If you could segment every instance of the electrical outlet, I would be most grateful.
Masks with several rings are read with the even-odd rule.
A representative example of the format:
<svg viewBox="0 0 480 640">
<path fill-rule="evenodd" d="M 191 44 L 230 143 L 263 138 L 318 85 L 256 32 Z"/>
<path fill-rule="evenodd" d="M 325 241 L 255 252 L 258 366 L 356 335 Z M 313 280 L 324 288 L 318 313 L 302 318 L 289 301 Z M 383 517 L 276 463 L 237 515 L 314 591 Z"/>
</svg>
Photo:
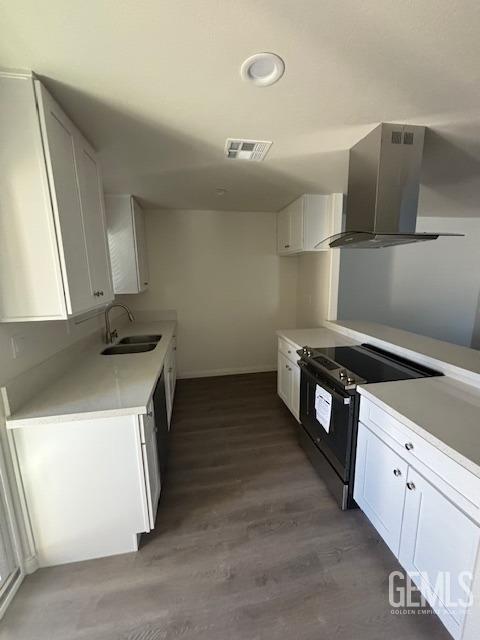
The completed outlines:
<svg viewBox="0 0 480 640">
<path fill-rule="evenodd" d="M 12 355 L 14 359 L 21 357 L 26 352 L 28 345 L 28 341 L 25 335 L 17 334 L 19 335 L 11 336 L 10 340 L 11 344 Z"/>
</svg>

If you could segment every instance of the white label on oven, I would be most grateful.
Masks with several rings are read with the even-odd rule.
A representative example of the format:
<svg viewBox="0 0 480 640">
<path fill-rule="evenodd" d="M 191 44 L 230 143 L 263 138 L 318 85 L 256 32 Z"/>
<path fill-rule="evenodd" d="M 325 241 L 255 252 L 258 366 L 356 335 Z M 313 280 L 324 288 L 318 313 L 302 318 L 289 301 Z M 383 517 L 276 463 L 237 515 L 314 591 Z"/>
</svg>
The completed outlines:
<svg viewBox="0 0 480 640">
<path fill-rule="evenodd" d="M 315 407 L 317 420 L 328 434 L 330 427 L 332 398 L 332 396 L 322 386 L 317 385 L 315 395 Z"/>
</svg>

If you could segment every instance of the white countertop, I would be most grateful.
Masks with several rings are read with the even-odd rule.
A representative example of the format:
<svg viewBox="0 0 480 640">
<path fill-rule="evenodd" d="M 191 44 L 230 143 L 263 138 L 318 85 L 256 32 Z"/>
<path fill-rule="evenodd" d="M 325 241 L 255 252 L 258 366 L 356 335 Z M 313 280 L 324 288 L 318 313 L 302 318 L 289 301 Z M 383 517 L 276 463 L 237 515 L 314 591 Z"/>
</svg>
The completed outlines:
<svg viewBox="0 0 480 640">
<path fill-rule="evenodd" d="M 277 330 L 277 335 L 292 343 L 298 349 L 307 345 L 313 347 L 325 348 L 330 347 L 358 344 L 358 341 L 355 341 L 335 331 L 326 328 L 320 327 L 321 328 Z"/>
<path fill-rule="evenodd" d="M 447 376 L 369 384 L 358 387 L 359 393 L 373 402 L 477 476 L 480 477 L 480 390 L 448 377 Z"/>
<path fill-rule="evenodd" d="M 119 332 L 119 340 L 123 337 L 142 334 L 162 334 L 161 339 L 154 350 L 147 352 L 117 355 L 101 355 L 101 351 L 107 346 L 96 344 L 88 348 L 76 367 L 40 392 L 7 419 L 7 428 L 30 427 L 41 424 L 93 418 L 103 418 L 123 415 L 144 414 L 163 366 L 167 349 L 176 329 L 176 321 L 139 323 L 127 325 Z"/>
</svg>

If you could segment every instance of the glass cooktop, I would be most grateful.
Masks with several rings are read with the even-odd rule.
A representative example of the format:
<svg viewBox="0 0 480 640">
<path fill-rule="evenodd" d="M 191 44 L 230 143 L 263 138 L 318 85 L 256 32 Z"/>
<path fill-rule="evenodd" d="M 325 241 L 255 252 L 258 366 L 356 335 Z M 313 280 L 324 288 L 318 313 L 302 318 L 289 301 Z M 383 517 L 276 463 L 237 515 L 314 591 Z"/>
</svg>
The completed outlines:
<svg viewBox="0 0 480 640">
<path fill-rule="evenodd" d="M 370 383 L 438 376 L 442 375 L 441 373 L 417 364 L 368 344 L 358 346 L 348 347 L 315 348 L 311 358 L 324 368 L 331 370 L 338 368 L 331 360 Z"/>
</svg>

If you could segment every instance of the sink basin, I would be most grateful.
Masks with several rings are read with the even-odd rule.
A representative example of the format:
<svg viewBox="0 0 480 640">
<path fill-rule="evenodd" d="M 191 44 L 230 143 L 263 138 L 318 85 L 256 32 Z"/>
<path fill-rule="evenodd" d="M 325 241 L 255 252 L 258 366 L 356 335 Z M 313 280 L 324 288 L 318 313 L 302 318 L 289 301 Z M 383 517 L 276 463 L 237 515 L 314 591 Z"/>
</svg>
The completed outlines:
<svg viewBox="0 0 480 640">
<path fill-rule="evenodd" d="M 160 335 L 138 335 L 126 337 L 120 340 L 117 344 L 121 345 L 126 344 L 131 344 L 158 343 L 162 336 Z"/>
<path fill-rule="evenodd" d="M 102 351 L 102 355 L 118 355 L 125 354 L 138 353 L 150 351 L 156 348 L 156 343 L 146 343 L 140 344 L 119 344 L 111 346 L 107 348 Z"/>
</svg>

